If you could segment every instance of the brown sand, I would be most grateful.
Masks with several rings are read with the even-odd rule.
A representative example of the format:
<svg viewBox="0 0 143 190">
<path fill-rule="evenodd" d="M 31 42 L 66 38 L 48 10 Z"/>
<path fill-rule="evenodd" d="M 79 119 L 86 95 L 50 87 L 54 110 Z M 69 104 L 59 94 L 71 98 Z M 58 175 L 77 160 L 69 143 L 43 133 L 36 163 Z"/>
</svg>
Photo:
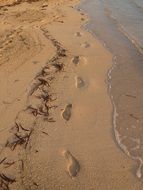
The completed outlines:
<svg viewBox="0 0 143 190">
<path fill-rule="evenodd" d="M 88 33 L 80 28 L 87 20 L 86 16 L 72 8 L 79 2 L 76 0 L 58 0 L 50 0 L 27 3 L 18 1 L 19 5 L 15 5 L 15 1 L 1 1 L 0 5 L 1 9 L 0 20 L 0 125 L 0 137 L 1 141 L 0 148 L 1 152 L 0 161 L 0 177 L 2 189 L 22 190 L 27 189 L 69 190 L 73 189 L 96 190 L 138 190 L 142 189 L 142 185 L 134 175 L 135 166 L 132 160 L 126 157 L 115 144 L 112 129 L 111 119 L 112 107 L 107 91 L 106 79 L 108 70 L 111 66 L 112 62 L 112 55 L 96 40 Z M 4 6 L 7 2 L 10 6 Z"/>
</svg>

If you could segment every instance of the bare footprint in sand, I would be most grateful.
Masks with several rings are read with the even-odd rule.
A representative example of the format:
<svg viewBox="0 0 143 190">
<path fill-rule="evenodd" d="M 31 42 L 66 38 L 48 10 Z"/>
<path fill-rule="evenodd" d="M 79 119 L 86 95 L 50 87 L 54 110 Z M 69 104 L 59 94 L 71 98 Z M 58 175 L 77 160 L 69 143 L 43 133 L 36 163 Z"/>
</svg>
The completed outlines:
<svg viewBox="0 0 143 190">
<path fill-rule="evenodd" d="M 85 43 L 81 44 L 81 47 L 85 48 L 89 48 L 90 46 L 91 45 L 87 42 L 83 42 Z"/>
<path fill-rule="evenodd" d="M 72 63 L 76 65 L 83 64 L 83 65 L 87 64 L 87 59 L 83 56 L 74 56 L 71 60 Z"/>
<path fill-rule="evenodd" d="M 81 77 L 77 76 L 79 77 L 75 77 L 76 82 L 76 86 L 77 88 L 81 88 L 85 86 L 85 82 L 84 81 Z"/>
<path fill-rule="evenodd" d="M 77 37 L 81 37 L 82 35 L 82 33 L 80 32 L 76 32 L 74 35 Z"/>
<path fill-rule="evenodd" d="M 67 171 L 70 177 L 76 177 L 79 171 L 80 171 L 80 167 L 79 163 L 76 159 L 68 150 L 64 150 L 63 153 L 63 155 L 67 161 Z"/>
<path fill-rule="evenodd" d="M 71 118 L 72 104 L 68 104 L 65 108 L 62 114 L 63 118 L 67 121 L 69 121 L 70 117 Z"/>
<path fill-rule="evenodd" d="M 80 57 L 78 56 L 74 56 L 72 60 L 72 64 L 73 63 L 76 65 L 78 65 L 80 61 Z"/>
</svg>

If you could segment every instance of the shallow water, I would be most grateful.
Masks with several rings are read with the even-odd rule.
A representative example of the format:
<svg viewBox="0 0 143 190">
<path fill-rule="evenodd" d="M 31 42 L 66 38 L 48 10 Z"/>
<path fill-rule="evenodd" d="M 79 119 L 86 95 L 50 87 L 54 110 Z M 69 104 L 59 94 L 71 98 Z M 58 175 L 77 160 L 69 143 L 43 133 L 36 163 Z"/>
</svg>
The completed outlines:
<svg viewBox="0 0 143 190">
<path fill-rule="evenodd" d="M 104 45 L 108 48 L 113 55 L 113 67 L 109 71 L 108 75 L 109 89 L 113 106 L 113 120 L 114 132 L 116 140 L 122 150 L 130 157 L 138 162 L 139 166 L 137 169 L 136 174 L 138 178 L 142 179 L 143 171 L 142 164 L 143 166 L 143 57 L 142 53 L 143 41 L 143 0 L 89 0 L 91 1 L 85 0 L 79 8 L 84 9 L 89 16 L 90 20 L 86 26 L 86 28 L 94 35 L 102 41 Z"/>
</svg>

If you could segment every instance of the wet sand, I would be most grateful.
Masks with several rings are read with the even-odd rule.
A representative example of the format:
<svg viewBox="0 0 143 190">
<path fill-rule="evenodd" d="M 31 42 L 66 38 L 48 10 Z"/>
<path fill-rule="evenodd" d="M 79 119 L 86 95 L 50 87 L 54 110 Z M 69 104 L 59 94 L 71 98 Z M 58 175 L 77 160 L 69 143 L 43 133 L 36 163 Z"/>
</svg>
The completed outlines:
<svg viewBox="0 0 143 190">
<path fill-rule="evenodd" d="M 141 22 L 143 15 L 142 9 L 131 1 L 125 0 L 124 2 L 114 1 L 103 2 L 96 0 L 89 3 L 85 1 L 82 6 L 87 12 L 91 19 L 87 26 L 88 29 L 101 40 L 104 45 L 113 55 L 113 68 L 112 66 L 108 73 L 109 90 L 114 109 L 113 114 L 113 127 L 115 135 L 116 140 L 123 152 L 137 163 L 137 167 L 135 173 L 136 177 L 138 177 L 142 182 L 142 156 L 142 142 L 143 138 L 142 133 L 142 115 L 143 111 L 142 98 L 143 91 L 142 87 L 143 55 L 141 49 L 140 49 L 142 41 L 142 30 L 143 30 Z"/>
<path fill-rule="evenodd" d="M 1 146 L 0 177 L 2 189 L 10 189 L 14 190 L 33 189 L 67 190 L 78 189 L 92 190 L 96 189 L 109 190 L 115 189 L 132 190 L 138 190 L 142 189 L 142 183 L 135 177 L 134 172 L 136 166 L 133 161 L 124 155 L 117 146 L 114 140 L 112 129 L 112 113 L 113 109 L 107 88 L 107 73 L 112 65 L 112 55 L 92 35 L 81 28 L 88 20 L 88 19 L 82 11 L 77 11 L 74 7 L 79 1 L 74 0 L 70 1 L 62 0 L 58 1 L 42 1 L 27 3 L 21 3 L 17 5 L 5 7 L 1 7 L 1 13 L 0 17 L 1 23 L 0 31 L 1 41 L 0 53 L 1 57 L 0 73 L 0 122 L 1 120 L 0 130 Z"/>
</svg>

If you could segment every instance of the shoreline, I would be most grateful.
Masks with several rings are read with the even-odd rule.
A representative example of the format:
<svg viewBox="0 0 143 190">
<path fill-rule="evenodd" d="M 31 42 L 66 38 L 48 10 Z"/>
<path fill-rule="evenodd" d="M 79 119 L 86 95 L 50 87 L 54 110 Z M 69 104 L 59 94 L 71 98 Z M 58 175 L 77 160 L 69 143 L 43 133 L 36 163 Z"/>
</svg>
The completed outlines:
<svg viewBox="0 0 143 190">
<path fill-rule="evenodd" d="M 116 140 L 117 146 L 131 159 L 135 161 L 137 166 L 134 172 L 135 177 L 142 181 L 142 159 L 141 150 L 142 148 L 140 143 L 142 138 L 139 126 L 141 122 L 141 117 L 131 118 L 132 114 L 127 114 L 131 112 L 135 115 L 139 115 L 142 113 L 141 106 L 141 98 L 142 90 L 140 82 L 142 77 L 142 56 L 139 50 L 133 42 L 135 38 L 130 39 L 121 31 L 120 27 L 119 20 L 114 21 L 114 10 L 110 3 L 109 4 L 110 9 L 112 13 L 112 17 L 106 14 L 103 8 L 106 3 L 101 3 L 100 4 L 98 0 L 83 4 L 82 8 L 87 11 L 91 18 L 91 21 L 87 25 L 90 29 L 92 31 L 93 35 L 98 34 L 97 37 L 100 41 L 104 41 L 105 45 L 108 46 L 108 50 L 113 53 L 114 57 L 113 59 L 114 65 L 114 69 L 112 69 L 112 74 L 110 71 L 110 75 L 109 79 L 110 83 L 111 100 L 116 105 L 113 105 L 117 111 L 116 124 L 117 122 L 116 128 L 114 122 L 115 131 L 116 135 L 118 133 Z M 136 143 L 139 146 L 135 146 L 135 140 L 137 140 Z M 98 21 L 97 17 L 100 17 L 100 22 Z M 101 31 L 108 31 L 106 34 Z M 122 11 L 117 13 L 120 15 Z M 138 16 L 136 13 L 136 19 Z M 96 31 L 94 29 L 96 25 Z M 119 23 L 119 28 L 117 27 Z"/>
<path fill-rule="evenodd" d="M 28 57 L 37 55 L 39 65 L 34 72 L 32 65 L 30 70 L 33 74 L 29 76 L 29 80 L 34 79 L 34 85 L 32 92 L 28 96 L 28 100 L 23 103 L 26 107 L 18 119 L 18 128 L 22 123 L 22 128 L 28 131 L 28 139 L 26 136 L 26 141 L 15 146 L 14 150 L 10 150 L 12 145 L 4 147 L 1 157 L 10 159 L 11 153 L 15 164 L 4 170 L 4 160 L 1 165 L 1 173 L 7 172 L 15 176 L 16 181 L 9 185 L 10 189 L 17 189 L 22 190 L 27 188 L 34 189 L 42 189 L 47 188 L 56 190 L 61 189 L 65 190 L 80 189 L 103 189 L 110 190 L 114 189 L 133 190 L 140 190 L 142 185 L 130 170 L 135 166 L 134 162 L 121 152 L 114 141 L 112 134 L 111 114 L 113 109 L 111 103 L 110 98 L 107 92 L 107 85 L 106 83 L 108 71 L 111 67 L 112 63 L 112 55 L 107 51 L 104 46 L 88 32 L 81 28 L 88 19 L 82 12 L 78 12 L 74 7 L 80 2 L 74 0 L 70 2 L 61 0 L 59 5 L 54 2 L 42 2 L 30 3 L 38 10 L 41 5 L 41 12 L 36 21 L 31 21 L 31 25 L 34 30 L 29 34 L 32 36 L 33 32 L 37 30 L 37 36 L 41 39 L 38 42 L 40 48 L 45 52 L 42 54 L 32 47 L 29 51 L 35 52 Z M 24 26 L 29 30 L 30 26 L 27 19 L 28 11 L 25 17 L 21 14 L 20 19 L 15 23 L 23 24 L 23 19 L 26 19 Z M 20 7 L 23 12 L 30 8 L 30 4 L 25 3 L 16 6 Z M 3 131 L 3 139 L 5 140 L 10 135 Z M 38 97 L 44 97 L 44 104 L 39 101 Z M 38 70 L 42 71 L 35 77 L 33 77 Z M 9 119 L 7 126 L 13 125 Z M 44 37 L 44 33 L 48 36 L 48 40 Z M 22 50 L 22 58 L 26 57 Z M 25 132 L 22 130 L 21 134 L 25 136 Z M 30 42 L 35 43 L 31 37 Z M 46 21 L 50 14 L 49 22 Z M 9 18 L 8 22 L 14 22 Z M 28 88 L 30 83 L 26 83 Z M 17 87 L 17 90 L 21 89 L 21 87 Z M 21 103 L 19 107 L 24 107 Z M 14 7 L 12 7 L 12 12 L 14 11 Z M 16 129 L 14 126 L 14 135 Z M 58 57 L 55 55 L 56 50 Z M 46 10 L 50 11 L 47 14 Z M 37 12 L 32 15 L 37 15 Z M 31 19 L 31 14 L 28 19 Z M 45 59 L 41 60 L 42 56 Z M 24 69 L 28 68 L 25 65 Z M 52 11 L 54 7 L 55 12 Z M 47 56 L 46 51 L 49 52 Z M 47 101 L 45 104 L 45 97 Z"/>
</svg>

